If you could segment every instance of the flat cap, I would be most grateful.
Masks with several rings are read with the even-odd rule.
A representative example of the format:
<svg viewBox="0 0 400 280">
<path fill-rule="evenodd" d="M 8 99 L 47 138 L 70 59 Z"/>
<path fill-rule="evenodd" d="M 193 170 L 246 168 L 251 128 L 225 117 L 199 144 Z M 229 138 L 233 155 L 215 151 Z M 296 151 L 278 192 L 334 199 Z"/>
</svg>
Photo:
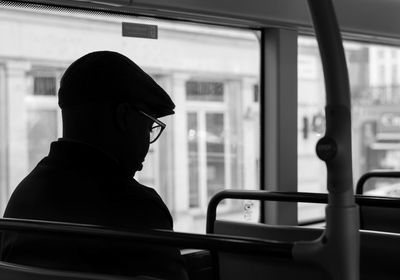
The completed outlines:
<svg viewBox="0 0 400 280">
<path fill-rule="evenodd" d="M 137 65 L 127 57 L 119 53 L 110 51 L 97 51 L 85 55 L 74 62 L 66 70 L 61 80 L 58 96 L 59 105 L 61 109 L 69 108 L 90 103 L 117 103 L 127 102 L 134 107 L 143 111 L 157 118 L 172 114 L 175 107 L 174 103 L 166 92 L 147 74 Z"/>
</svg>

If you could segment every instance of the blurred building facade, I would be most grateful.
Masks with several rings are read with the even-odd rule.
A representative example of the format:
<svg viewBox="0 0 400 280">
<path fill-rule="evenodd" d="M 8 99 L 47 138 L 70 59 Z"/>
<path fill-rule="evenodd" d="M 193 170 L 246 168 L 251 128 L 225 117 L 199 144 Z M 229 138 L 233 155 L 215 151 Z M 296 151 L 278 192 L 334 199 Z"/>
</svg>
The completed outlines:
<svg viewBox="0 0 400 280">
<path fill-rule="evenodd" d="M 24 8 L 0 7 L 0 148 L 0 209 L 4 209 L 13 189 L 48 152 L 50 142 L 62 136 L 61 117 L 57 104 L 57 92 L 61 76 L 70 63 L 88 52 L 107 49 L 120 52 L 128 56 L 150 74 L 169 93 L 176 104 L 176 115 L 164 118 L 167 128 L 160 139 L 152 145 L 143 170 L 136 177 L 142 183 L 155 188 L 164 200 L 175 218 L 175 227 L 180 230 L 202 232 L 205 228 L 205 212 L 209 197 L 224 188 L 243 189 L 259 189 L 260 140 L 259 75 L 260 48 L 256 33 L 173 22 L 124 19 L 141 23 L 158 24 L 158 40 L 121 37 L 121 19 L 109 16 L 67 13 L 60 11 L 31 10 Z M 400 152 L 399 73 L 400 58 L 396 49 L 348 42 L 346 49 L 351 79 L 353 110 L 353 154 L 356 178 L 368 169 L 380 167 L 391 168 L 400 167 L 396 159 Z M 298 145 L 299 191 L 326 192 L 325 166 L 315 157 L 315 143 L 324 132 L 324 83 L 317 45 L 313 39 L 300 36 L 298 66 Z M 226 202 L 221 204 L 221 215 L 248 218 L 248 213 L 243 213 L 242 203 Z M 302 218 L 308 217 L 306 209 Z"/>
</svg>

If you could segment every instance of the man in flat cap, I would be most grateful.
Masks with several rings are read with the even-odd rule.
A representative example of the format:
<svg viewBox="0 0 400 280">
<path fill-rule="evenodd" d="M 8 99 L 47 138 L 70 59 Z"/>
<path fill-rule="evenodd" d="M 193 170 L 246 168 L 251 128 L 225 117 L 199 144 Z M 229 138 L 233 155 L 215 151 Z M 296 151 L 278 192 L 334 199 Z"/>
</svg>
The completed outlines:
<svg viewBox="0 0 400 280">
<path fill-rule="evenodd" d="M 59 105 L 62 110 L 63 128 L 63 137 L 51 144 L 49 155 L 40 161 L 36 167 L 16 188 L 6 208 L 4 217 L 92 224 L 118 228 L 145 229 L 165 229 L 172 230 L 173 222 L 169 210 L 155 191 L 137 182 L 133 177 L 141 168 L 150 144 L 156 141 L 165 127 L 157 118 L 172 114 L 175 106 L 166 92 L 149 76 L 127 57 L 115 52 L 100 51 L 87 54 L 76 61 L 67 69 L 62 78 L 59 91 Z M 86 239 L 64 239 L 47 236 L 40 237 L 27 234 L 9 234 L 4 235 L 1 256 L 2 260 L 22 264 L 59 269 L 125 275 L 147 275 L 170 279 L 187 279 L 179 251 L 175 248 L 162 247 L 143 244 L 127 244 L 122 241 L 110 242 Z"/>
</svg>

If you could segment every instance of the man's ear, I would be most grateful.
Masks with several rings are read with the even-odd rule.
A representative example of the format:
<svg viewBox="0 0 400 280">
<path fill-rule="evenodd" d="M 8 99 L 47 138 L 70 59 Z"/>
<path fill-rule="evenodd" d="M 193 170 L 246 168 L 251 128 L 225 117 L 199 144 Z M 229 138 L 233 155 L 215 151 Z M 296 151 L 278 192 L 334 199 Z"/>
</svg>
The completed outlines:
<svg viewBox="0 0 400 280">
<path fill-rule="evenodd" d="M 116 124 L 119 130 L 123 132 L 125 132 L 128 128 L 128 122 L 131 111 L 132 110 L 129 104 L 125 102 L 120 104 L 119 104 L 116 109 Z"/>
</svg>

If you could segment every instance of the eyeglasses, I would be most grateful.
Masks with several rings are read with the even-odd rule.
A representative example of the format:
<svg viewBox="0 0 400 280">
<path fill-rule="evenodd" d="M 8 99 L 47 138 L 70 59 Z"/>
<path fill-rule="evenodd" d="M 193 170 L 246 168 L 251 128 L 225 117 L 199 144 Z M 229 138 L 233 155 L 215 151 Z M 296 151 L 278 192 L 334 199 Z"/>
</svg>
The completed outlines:
<svg viewBox="0 0 400 280">
<path fill-rule="evenodd" d="M 150 144 L 155 142 L 159 137 L 166 126 L 166 124 L 148 114 L 140 110 L 138 110 L 138 112 L 152 120 L 154 122 L 153 125 L 150 130 Z"/>
</svg>

